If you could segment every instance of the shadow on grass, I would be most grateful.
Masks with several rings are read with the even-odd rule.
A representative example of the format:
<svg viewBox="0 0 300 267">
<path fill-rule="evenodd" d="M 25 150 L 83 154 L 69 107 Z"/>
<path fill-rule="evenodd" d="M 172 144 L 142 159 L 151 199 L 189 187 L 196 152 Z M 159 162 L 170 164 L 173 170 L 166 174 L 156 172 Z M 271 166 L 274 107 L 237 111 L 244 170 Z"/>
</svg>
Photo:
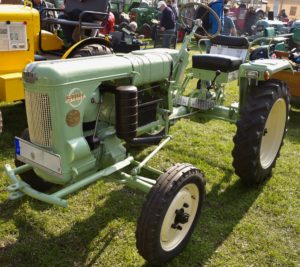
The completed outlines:
<svg viewBox="0 0 300 267">
<path fill-rule="evenodd" d="M 0 248 L 0 258 L 1 266 L 34 266 L 64 266 L 94 266 L 98 259 L 112 240 L 120 235 L 120 223 L 109 228 L 107 232 L 105 228 L 111 221 L 120 219 L 129 222 L 136 222 L 140 209 L 139 205 L 130 206 L 124 199 L 128 199 L 128 194 L 133 195 L 125 188 L 113 191 L 108 194 L 106 200 L 101 204 L 96 206 L 92 215 L 83 220 L 78 220 L 67 230 L 61 234 L 56 236 L 52 233 L 48 233 L 44 228 L 40 221 L 38 222 L 30 217 L 25 210 L 14 214 L 14 223 L 19 232 L 18 241 L 10 245 Z M 140 196 L 134 196 L 136 200 Z M 48 206 L 46 203 L 42 205 Z M 1 214 L 0 218 L 4 217 Z M 103 233 L 100 232 L 104 229 Z"/>
<path fill-rule="evenodd" d="M 136 222 L 140 212 L 141 205 L 137 204 L 142 202 L 142 195 L 133 193 L 125 188 L 108 193 L 104 202 L 96 206 L 92 215 L 82 221 L 78 220 L 67 230 L 58 236 L 48 232 L 44 228 L 41 221 L 36 222 L 26 210 L 13 212 L 14 223 L 19 232 L 18 241 L 10 245 L 0 248 L 0 258 L 1 266 L 32 266 L 33 262 L 37 266 L 94 266 L 114 238 L 120 238 L 120 227 L 110 223 L 114 220 L 124 220 L 128 222 Z M 167 266 L 201 266 L 205 264 L 228 237 L 253 204 L 263 188 L 263 185 L 255 189 L 247 188 L 238 181 L 228 186 L 233 174 L 231 170 L 226 170 L 220 183 L 214 184 L 206 198 L 202 215 L 193 235 L 186 249 Z M 30 204 L 33 210 L 39 210 L 39 206 L 44 206 L 44 210 L 52 206 L 34 201 Z M 7 219 L 7 208 L 1 211 L 0 219 Z M 129 197 L 133 199 L 134 204 L 125 202 Z M 143 266 L 152 266 L 148 263 Z"/>
<path fill-rule="evenodd" d="M 233 173 L 231 170 L 226 170 L 220 183 L 214 184 L 211 190 L 208 194 L 205 201 L 203 211 L 198 224 L 187 247 L 180 256 L 174 259 L 168 266 L 202 266 L 208 263 L 212 256 L 230 235 L 235 227 L 236 227 L 253 204 L 263 189 L 263 184 L 257 188 L 246 188 L 239 180 L 230 186 L 223 186 L 231 180 Z M 146 267 L 151 265 L 145 264 Z"/>
<path fill-rule="evenodd" d="M 226 240 L 236 226 L 252 206 L 255 201 L 263 189 L 263 184 L 257 188 L 250 188 L 241 183 L 240 180 L 229 186 L 223 187 L 223 183 L 227 184 L 234 172 L 228 169 L 225 173 L 221 182 L 213 185 L 212 189 L 207 196 L 201 220 L 196 230 L 196 238 L 197 242 L 192 246 L 198 247 L 199 253 L 199 258 L 196 263 L 200 266 L 206 263 L 216 251 L 219 246 Z"/>
<path fill-rule="evenodd" d="M 2 152 L 3 153 L 5 153 L 5 150 L 12 147 L 13 145 L 14 140 L 14 136 L 20 136 L 22 132 L 27 126 L 27 122 L 25 108 L 25 104 L 22 102 L 18 102 L 13 104 L 0 106 L 3 118 L 3 132 L 0 136 L 0 157 L 3 158 Z"/>
<path fill-rule="evenodd" d="M 202 266 L 208 263 L 212 256 L 228 237 L 253 204 L 263 189 L 263 185 L 256 189 L 247 188 L 239 181 L 223 190 L 221 185 L 228 182 L 233 174 L 231 171 L 227 171 L 220 183 L 214 185 L 208 195 L 207 195 L 202 214 L 199 222 L 186 249 L 177 257 L 166 266 Z M 142 267 L 150 267 L 150 263 L 146 263 Z"/>
<path fill-rule="evenodd" d="M 124 200 L 128 199 L 128 189 L 122 189 L 110 192 L 105 202 L 100 205 L 96 206 L 92 215 L 82 220 L 78 220 L 66 231 L 58 235 L 46 231 L 41 223 L 31 218 L 27 210 L 17 210 L 21 202 L 9 203 L 5 202 L 0 205 L 0 218 L 4 220 L 13 219 L 19 234 L 18 239 L 15 243 L 0 248 L 0 258 L 1 266 L 48 266 L 94 266 L 110 244 L 119 234 L 119 228 L 111 227 L 107 233 L 101 231 L 105 231 L 110 222 L 117 219 L 125 220 L 127 222 L 136 222 L 140 212 L 141 205 L 127 204 Z M 207 164 L 223 169 L 224 175 L 219 183 L 213 185 L 206 198 L 202 215 L 193 235 L 186 249 L 168 265 L 171 266 L 201 266 L 208 262 L 216 251 L 230 235 L 256 200 L 263 188 L 263 185 L 258 188 L 250 189 L 242 185 L 240 181 L 230 183 L 233 173 L 232 169 L 224 168 L 217 162 L 212 161 Z M 16 128 L 13 122 L 7 122 L 6 126 L 12 136 L 17 135 L 26 127 L 25 113 L 20 104 L 20 115 Z M 35 211 L 44 211 L 52 206 L 32 201 L 31 208 Z M 291 115 L 291 126 L 296 129 L 299 118 L 299 112 L 296 118 Z M 0 108 L 8 115 L 12 109 L 16 112 L 19 108 L 19 104 L 14 107 Z M 132 196 L 134 202 L 141 202 L 139 196 Z M 0 156 L 4 156 L 6 152 L 0 150 Z M 203 124 L 208 120 L 199 119 Z M 135 153 L 142 152 L 136 148 Z M 199 121 L 195 115 L 193 119 Z M 289 134 L 286 138 L 292 138 Z M 96 244 L 96 248 L 91 246 Z"/>
</svg>

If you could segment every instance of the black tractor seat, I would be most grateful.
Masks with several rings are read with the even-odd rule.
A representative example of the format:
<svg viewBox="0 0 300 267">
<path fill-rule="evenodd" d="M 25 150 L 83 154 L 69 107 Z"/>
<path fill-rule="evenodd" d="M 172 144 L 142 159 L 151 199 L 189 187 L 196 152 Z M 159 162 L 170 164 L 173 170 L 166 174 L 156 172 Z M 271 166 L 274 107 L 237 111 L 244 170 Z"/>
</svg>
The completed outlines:
<svg viewBox="0 0 300 267">
<path fill-rule="evenodd" d="M 192 66 L 193 68 L 209 70 L 215 71 L 219 70 L 222 72 L 231 72 L 239 69 L 239 67 L 242 63 L 242 59 L 240 58 L 225 55 L 211 54 L 203 54 L 201 55 L 193 55 L 192 58 Z"/>
<path fill-rule="evenodd" d="M 249 46 L 249 42 L 247 38 L 245 37 L 231 36 L 227 36 L 219 35 L 211 39 L 211 43 L 217 45 L 221 45 L 230 47 L 238 49 L 248 49 Z"/>
</svg>

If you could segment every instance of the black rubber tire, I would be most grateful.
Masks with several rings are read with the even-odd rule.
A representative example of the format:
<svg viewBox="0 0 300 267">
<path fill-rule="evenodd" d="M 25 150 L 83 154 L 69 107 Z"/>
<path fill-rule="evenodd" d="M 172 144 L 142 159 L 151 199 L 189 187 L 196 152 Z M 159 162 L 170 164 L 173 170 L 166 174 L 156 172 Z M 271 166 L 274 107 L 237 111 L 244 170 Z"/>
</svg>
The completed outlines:
<svg viewBox="0 0 300 267">
<path fill-rule="evenodd" d="M 281 81 L 277 80 L 270 80 L 265 82 L 261 82 L 256 88 L 252 88 L 247 99 L 247 102 L 241 111 L 240 118 L 237 122 L 237 132 L 233 139 L 234 143 L 234 147 L 232 152 L 233 160 L 233 165 L 236 174 L 240 177 L 242 181 L 249 185 L 255 185 L 263 182 L 271 176 L 273 167 L 275 167 L 276 161 L 279 156 L 285 133 L 288 119 L 288 115 L 290 107 L 290 97 L 288 91 L 287 85 Z M 275 106 L 280 108 L 282 109 L 282 118 L 277 120 L 273 125 L 270 125 L 270 121 L 276 110 Z M 268 139 L 272 141 L 270 149 L 262 151 Z M 267 128 L 267 124 L 272 127 Z M 278 107 L 280 101 L 282 104 Z M 271 136 L 275 138 L 270 139 Z"/>
<path fill-rule="evenodd" d="M 74 58 L 85 57 L 103 55 L 112 54 L 113 52 L 111 49 L 104 45 L 98 44 L 90 44 L 82 47 L 77 50 L 73 51 L 68 58 Z"/>
<path fill-rule="evenodd" d="M 205 195 L 205 183 L 203 174 L 196 168 L 190 164 L 177 164 L 170 168 L 158 178 L 157 182 L 151 189 L 143 206 L 141 214 L 138 220 L 136 234 L 136 244 L 139 252 L 149 263 L 156 265 L 161 265 L 169 261 L 181 252 L 186 245 L 190 238 L 198 220 L 201 212 Z M 186 186 L 191 186 L 191 185 L 198 189 L 199 194 L 198 205 L 195 210 L 195 215 L 192 223 L 188 226 L 187 231 L 178 244 L 175 244 L 175 247 L 170 250 L 165 250 L 161 243 L 161 232 L 164 220 L 171 203 L 175 198 L 178 192 Z"/>
<path fill-rule="evenodd" d="M 19 175 L 23 181 L 30 185 L 32 188 L 37 190 L 41 192 L 44 192 L 48 190 L 55 185 L 51 183 L 45 181 L 36 174 L 33 170 L 30 170 L 26 172 Z M 21 137 L 22 139 L 30 142 L 29 133 L 28 129 L 26 129 L 22 132 Z M 15 166 L 18 167 L 24 165 L 24 163 L 16 158 L 15 159 Z"/>
<path fill-rule="evenodd" d="M 152 33 L 152 30 L 149 24 L 145 23 L 144 23 L 140 29 L 139 32 L 139 34 L 144 35 L 145 38 L 150 38 Z"/>
</svg>

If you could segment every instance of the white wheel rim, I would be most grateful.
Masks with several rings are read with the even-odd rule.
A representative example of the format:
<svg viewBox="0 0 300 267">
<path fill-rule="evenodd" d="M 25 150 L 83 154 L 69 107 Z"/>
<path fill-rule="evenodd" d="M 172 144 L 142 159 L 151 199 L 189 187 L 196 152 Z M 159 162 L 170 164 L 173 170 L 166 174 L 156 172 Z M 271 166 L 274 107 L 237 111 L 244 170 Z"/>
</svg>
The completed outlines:
<svg viewBox="0 0 300 267">
<path fill-rule="evenodd" d="M 199 197 L 200 195 L 198 187 L 194 184 L 187 184 L 178 192 L 172 201 L 165 215 L 162 226 L 160 234 L 160 241 L 162 249 L 166 251 L 170 251 L 176 248 L 182 241 L 185 237 L 189 231 L 195 218 L 198 209 L 199 203 Z M 185 223 L 178 223 L 177 226 L 181 227 L 181 230 L 172 228 L 173 223 L 174 225 L 176 214 L 176 210 L 182 209 L 183 208 L 185 213 L 189 215 L 188 221 Z"/>
<path fill-rule="evenodd" d="M 277 154 L 281 144 L 285 129 L 286 119 L 286 104 L 283 98 L 276 100 L 268 116 L 265 126 L 260 148 L 260 158 L 261 166 L 265 169 L 269 167 L 273 162 Z"/>
</svg>

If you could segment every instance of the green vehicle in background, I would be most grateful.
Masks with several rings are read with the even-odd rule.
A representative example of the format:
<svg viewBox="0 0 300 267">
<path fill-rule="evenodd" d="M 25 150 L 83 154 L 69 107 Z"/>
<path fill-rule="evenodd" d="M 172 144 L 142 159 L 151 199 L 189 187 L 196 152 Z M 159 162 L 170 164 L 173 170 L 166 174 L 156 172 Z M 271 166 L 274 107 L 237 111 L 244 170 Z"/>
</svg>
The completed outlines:
<svg viewBox="0 0 300 267">
<path fill-rule="evenodd" d="M 138 33 L 144 35 L 146 38 L 151 36 L 152 28 L 152 26 L 156 23 L 159 18 L 159 11 L 157 8 L 157 1 L 139 1 L 133 3 L 128 7 L 129 17 L 130 22 L 135 21 L 136 22 L 138 26 L 137 31 Z"/>
<path fill-rule="evenodd" d="M 137 0 L 113 0 L 111 3 L 111 10 L 114 14 L 116 18 L 116 22 L 121 28 L 128 25 L 131 21 L 135 21 L 138 25 L 137 32 L 145 36 L 146 37 L 150 37 L 152 29 L 153 21 L 158 20 L 159 16 L 159 10 L 157 10 L 156 5 L 157 5 L 156 1 L 152 2 L 153 1 Z"/>
<path fill-rule="evenodd" d="M 114 0 L 112 1 L 111 2 L 111 9 L 113 12 L 115 11 L 128 13 L 131 9 L 140 5 L 140 0 Z"/>
</svg>

